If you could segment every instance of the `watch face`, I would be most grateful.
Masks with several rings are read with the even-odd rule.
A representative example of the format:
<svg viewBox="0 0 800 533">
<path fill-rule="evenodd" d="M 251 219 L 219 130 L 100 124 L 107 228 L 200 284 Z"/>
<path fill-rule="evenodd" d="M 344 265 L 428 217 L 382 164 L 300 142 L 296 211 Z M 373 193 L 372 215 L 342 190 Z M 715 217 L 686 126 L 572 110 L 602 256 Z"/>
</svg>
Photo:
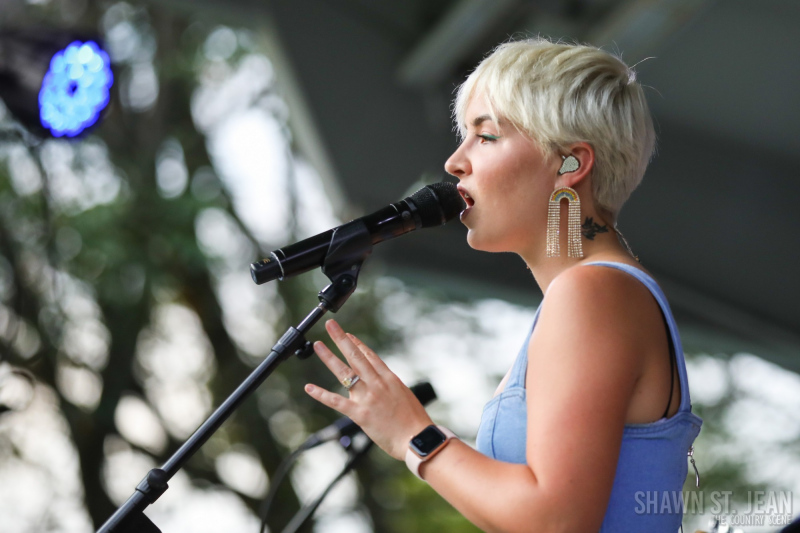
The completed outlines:
<svg viewBox="0 0 800 533">
<path fill-rule="evenodd" d="M 426 457 L 444 443 L 448 439 L 440 430 L 434 426 L 429 426 L 413 438 L 411 439 L 410 444 L 411 448 L 422 458 Z"/>
</svg>

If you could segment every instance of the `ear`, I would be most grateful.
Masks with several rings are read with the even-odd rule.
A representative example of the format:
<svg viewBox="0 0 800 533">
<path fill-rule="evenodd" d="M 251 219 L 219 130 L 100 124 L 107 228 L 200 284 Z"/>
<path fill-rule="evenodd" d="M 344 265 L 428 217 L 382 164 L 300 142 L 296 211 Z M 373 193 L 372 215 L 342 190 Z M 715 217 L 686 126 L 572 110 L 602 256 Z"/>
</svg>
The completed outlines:
<svg viewBox="0 0 800 533">
<path fill-rule="evenodd" d="M 575 188 L 575 186 L 582 182 L 591 174 L 594 164 L 594 151 L 592 146 L 584 141 L 570 145 L 570 154 L 563 154 L 568 156 L 570 155 L 578 161 L 579 165 L 576 170 L 566 172 L 558 176 L 556 180 L 556 187 L 568 187 Z M 560 167 L 562 161 L 559 156 L 558 166 Z"/>
</svg>

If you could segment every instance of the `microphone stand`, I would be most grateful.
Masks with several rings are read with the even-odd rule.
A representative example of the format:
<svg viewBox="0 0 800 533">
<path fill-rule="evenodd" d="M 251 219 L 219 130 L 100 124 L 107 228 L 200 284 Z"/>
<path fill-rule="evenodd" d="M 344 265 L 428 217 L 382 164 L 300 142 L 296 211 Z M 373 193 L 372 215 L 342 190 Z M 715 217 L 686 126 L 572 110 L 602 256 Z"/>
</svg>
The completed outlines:
<svg viewBox="0 0 800 533">
<path fill-rule="evenodd" d="M 292 533 L 304 524 L 334 485 L 355 466 L 356 461 L 369 450 L 373 443 L 351 419 L 345 417 L 312 435 L 280 463 L 274 474 L 270 479 L 270 486 L 260 510 L 261 522 L 259 533 L 266 533 L 268 517 L 280 483 L 303 452 L 307 451 L 323 443 L 333 439 L 338 434 L 338 442 L 348 453 L 351 459 L 342 472 L 331 483 L 309 510 L 301 509 L 295 517 L 287 524 L 286 529 L 281 533 Z M 409 387 L 415 396 L 424 406 L 436 398 L 436 393 L 429 382 L 423 381 Z M 332 435 L 321 436 L 332 429 L 336 432 Z M 366 440 L 365 444 L 357 444 L 362 440 Z M 290 524 L 294 529 L 288 531 Z M 303 519 L 297 518 L 302 514 Z"/>
<path fill-rule="evenodd" d="M 293 355 L 306 360 L 313 352 L 312 344 L 305 339 L 305 335 L 328 311 L 337 312 L 355 290 L 362 265 L 372 250 L 371 234 L 362 220 L 354 220 L 335 229 L 331 238 L 329 250 L 321 270 L 332 282 L 317 294 L 320 302 L 296 327 L 290 327 L 273 347 L 270 353 L 264 360 L 161 467 L 152 469 L 136 487 L 135 491 L 99 529 L 97 533 L 161 533 L 160 529 L 144 514 L 144 510 L 158 499 L 168 488 L 168 482 L 253 391 L 283 362 Z"/>
<path fill-rule="evenodd" d="M 334 478 L 317 498 L 299 510 L 282 531 L 281 533 L 296 533 L 311 517 L 327 495 L 337 483 L 355 467 L 357 462 L 367 454 L 374 444 L 368 437 L 366 443 L 359 447 L 353 442 L 349 447 L 349 457 L 347 462 L 338 475 Z"/>
</svg>

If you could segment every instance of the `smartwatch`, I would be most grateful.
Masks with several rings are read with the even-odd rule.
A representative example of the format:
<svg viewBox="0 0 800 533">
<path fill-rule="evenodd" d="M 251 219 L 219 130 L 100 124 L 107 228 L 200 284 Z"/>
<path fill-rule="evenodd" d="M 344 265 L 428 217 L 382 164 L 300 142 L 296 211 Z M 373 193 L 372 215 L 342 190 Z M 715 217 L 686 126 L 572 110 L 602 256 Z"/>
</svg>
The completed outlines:
<svg viewBox="0 0 800 533">
<path fill-rule="evenodd" d="M 443 426 L 430 425 L 410 440 L 408 449 L 406 453 L 405 461 L 408 468 L 421 480 L 419 470 L 421 463 L 428 460 L 444 448 L 447 443 L 452 439 L 458 437 L 452 432 Z"/>
</svg>

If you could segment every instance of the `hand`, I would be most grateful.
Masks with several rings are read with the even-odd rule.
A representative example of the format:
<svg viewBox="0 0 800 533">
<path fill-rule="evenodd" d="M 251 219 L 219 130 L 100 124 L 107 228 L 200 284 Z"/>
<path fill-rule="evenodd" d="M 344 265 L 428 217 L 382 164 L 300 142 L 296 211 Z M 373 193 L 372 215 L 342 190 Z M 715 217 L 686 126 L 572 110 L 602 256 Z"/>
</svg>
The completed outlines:
<svg viewBox="0 0 800 533">
<path fill-rule="evenodd" d="M 403 460 L 411 438 L 433 422 L 422 405 L 413 394 L 373 351 L 354 336 L 346 332 L 333 320 L 328 320 L 325 327 L 331 338 L 345 357 L 349 366 L 343 362 L 320 341 L 314 342 L 314 350 L 323 362 L 339 381 L 358 375 L 360 379 L 352 387 L 347 398 L 311 384 L 306 385 L 305 390 L 312 398 L 352 419 L 379 447 L 398 460 Z"/>
</svg>

